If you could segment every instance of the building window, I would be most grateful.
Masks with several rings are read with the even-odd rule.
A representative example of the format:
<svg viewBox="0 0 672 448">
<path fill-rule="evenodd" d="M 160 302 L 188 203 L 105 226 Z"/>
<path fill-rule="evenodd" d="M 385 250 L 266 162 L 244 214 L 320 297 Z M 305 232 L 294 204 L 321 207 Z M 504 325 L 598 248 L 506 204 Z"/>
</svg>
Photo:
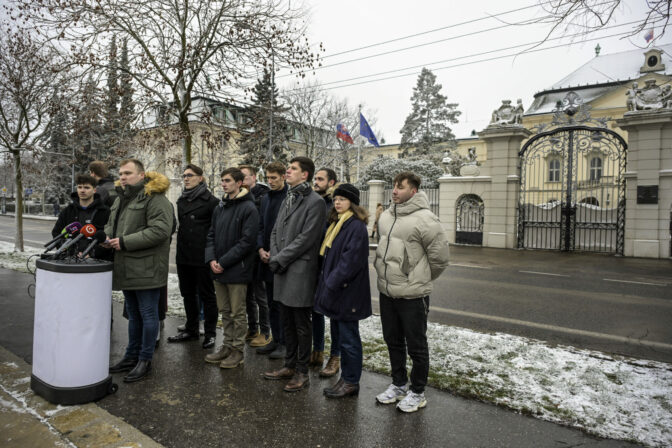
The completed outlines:
<svg viewBox="0 0 672 448">
<path fill-rule="evenodd" d="M 600 181 L 602 174 L 602 159 L 599 157 L 593 157 L 590 161 L 590 181 Z"/>
<path fill-rule="evenodd" d="M 548 181 L 551 182 L 559 182 L 560 180 L 560 160 L 556 159 L 552 159 L 549 163 L 549 170 Z"/>
</svg>

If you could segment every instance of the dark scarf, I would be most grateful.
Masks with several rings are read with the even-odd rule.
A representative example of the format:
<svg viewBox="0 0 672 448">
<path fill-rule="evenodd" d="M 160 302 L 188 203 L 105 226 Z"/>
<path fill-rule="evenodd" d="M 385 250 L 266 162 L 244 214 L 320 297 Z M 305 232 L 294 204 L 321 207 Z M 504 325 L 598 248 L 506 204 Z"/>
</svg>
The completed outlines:
<svg viewBox="0 0 672 448">
<path fill-rule="evenodd" d="M 192 202 L 202 194 L 207 191 L 207 185 L 205 179 L 195 187 L 191 189 L 184 189 L 182 193 L 181 198 L 185 199 L 189 202 Z"/>
<path fill-rule="evenodd" d="M 304 182 L 294 187 L 290 187 L 287 193 L 286 203 L 286 207 L 288 211 L 289 211 L 296 200 L 299 196 L 305 195 L 307 190 L 312 190 L 310 183 Z"/>
</svg>

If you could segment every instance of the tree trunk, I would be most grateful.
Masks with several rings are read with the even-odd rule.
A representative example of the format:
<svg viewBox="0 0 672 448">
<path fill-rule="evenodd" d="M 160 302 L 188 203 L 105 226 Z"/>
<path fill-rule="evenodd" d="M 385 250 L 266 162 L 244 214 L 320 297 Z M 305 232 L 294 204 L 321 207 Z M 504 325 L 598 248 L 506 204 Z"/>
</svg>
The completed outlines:
<svg viewBox="0 0 672 448">
<path fill-rule="evenodd" d="M 15 186 L 15 224 L 16 228 L 15 235 L 15 246 L 13 250 L 23 252 L 24 250 L 23 227 L 23 188 L 21 162 L 21 158 L 20 151 L 16 150 L 17 151 L 12 151 L 14 162 Z"/>
<path fill-rule="evenodd" d="M 185 112 L 181 112 L 179 116 L 180 123 L 180 127 L 182 134 L 182 169 L 187 165 L 191 163 L 192 155 L 192 138 L 191 131 L 189 125 L 188 118 L 188 114 Z"/>
</svg>

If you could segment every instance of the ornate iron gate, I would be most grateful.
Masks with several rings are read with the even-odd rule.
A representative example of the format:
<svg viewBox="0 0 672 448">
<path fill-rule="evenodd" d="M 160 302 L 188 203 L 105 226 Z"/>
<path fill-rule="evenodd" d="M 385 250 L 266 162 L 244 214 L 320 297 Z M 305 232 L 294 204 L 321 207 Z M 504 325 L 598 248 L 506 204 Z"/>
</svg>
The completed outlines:
<svg viewBox="0 0 672 448">
<path fill-rule="evenodd" d="M 565 108 L 565 111 L 571 118 L 567 124 L 536 135 L 525 144 L 519 153 L 521 160 L 521 186 L 518 210 L 518 248 L 549 249 L 568 251 L 585 251 L 623 254 L 624 239 L 626 143 L 621 136 L 606 127 L 605 121 L 600 122 L 601 126 L 576 125 Z"/>
<path fill-rule="evenodd" d="M 479 196 L 471 194 L 467 194 L 460 197 L 457 202 L 456 211 L 456 229 L 455 242 L 458 244 L 482 245 L 483 228 L 484 218 L 484 206 L 483 202 Z"/>
</svg>

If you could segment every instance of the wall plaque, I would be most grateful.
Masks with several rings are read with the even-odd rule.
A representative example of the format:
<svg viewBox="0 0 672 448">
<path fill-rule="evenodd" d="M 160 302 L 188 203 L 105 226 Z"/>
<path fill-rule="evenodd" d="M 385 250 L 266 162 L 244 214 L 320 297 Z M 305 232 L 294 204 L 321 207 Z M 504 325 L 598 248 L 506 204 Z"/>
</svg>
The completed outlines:
<svg viewBox="0 0 672 448">
<path fill-rule="evenodd" d="M 650 186 L 637 186 L 637 204 L 658 204 L 658 185 L 652 185 Z"/>
</svg>

